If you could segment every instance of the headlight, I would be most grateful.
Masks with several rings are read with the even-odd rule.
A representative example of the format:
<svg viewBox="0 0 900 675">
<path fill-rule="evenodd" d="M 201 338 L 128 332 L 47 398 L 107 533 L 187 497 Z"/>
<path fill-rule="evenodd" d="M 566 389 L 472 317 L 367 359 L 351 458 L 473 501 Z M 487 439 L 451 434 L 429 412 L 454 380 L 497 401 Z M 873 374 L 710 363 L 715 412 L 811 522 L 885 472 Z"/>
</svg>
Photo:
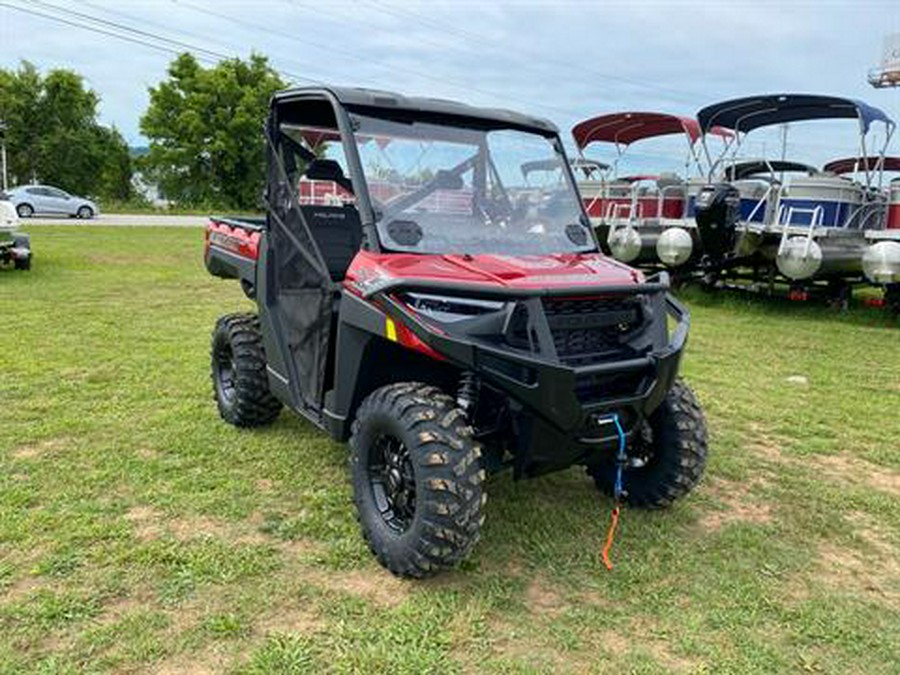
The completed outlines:
<svg viewBox="0 0 900 675">
<path fill-rule="evenodd" d="M 504 308 L 505 302 L 479 299 L 416 293 L 406 293 L 401 296 L 402 301 L 415 312 L 433 319 L 442 323 L 451 323 L 498 311 Z"/>
</svg>

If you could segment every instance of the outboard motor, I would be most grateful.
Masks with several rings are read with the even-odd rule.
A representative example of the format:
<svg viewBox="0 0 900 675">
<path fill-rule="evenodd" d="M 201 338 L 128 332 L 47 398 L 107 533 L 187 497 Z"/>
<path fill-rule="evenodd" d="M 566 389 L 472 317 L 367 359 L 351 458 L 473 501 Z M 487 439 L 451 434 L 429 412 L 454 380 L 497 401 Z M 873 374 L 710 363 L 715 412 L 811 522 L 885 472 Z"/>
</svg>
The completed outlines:
<svg viewBox="0 0 900 675">
<path fill-rule="evenodd" d="M 740 192 L 730 183 L 717 183 L 704 186 L 697 195 L 695 203 L 695 218 L 699 233 L 704 257 L 710 262 L 721 261 L 734 251 L 736 240 L 736 227 L 740 217 Z"/>
</svg>

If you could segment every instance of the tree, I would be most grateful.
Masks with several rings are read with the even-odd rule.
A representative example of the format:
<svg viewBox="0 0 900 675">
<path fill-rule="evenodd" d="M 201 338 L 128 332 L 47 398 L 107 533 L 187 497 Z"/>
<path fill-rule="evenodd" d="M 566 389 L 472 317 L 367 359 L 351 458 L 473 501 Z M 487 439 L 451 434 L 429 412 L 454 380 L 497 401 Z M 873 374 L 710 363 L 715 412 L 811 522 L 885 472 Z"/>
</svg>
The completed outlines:
<svg viewBox="0 0 900 675">
<path fill-rule="evenodd" d="M 203 68 L 191 54 L 181 54 L 169 65 L 168 79 L 149 89 L 151 103 L 141 119 L 141 131 L 149 140 L 149 151 L 139 164 L 170 199 L 189 205 L 211 205 L 242 209 L 256 208 L 264 183 L 264 143 L 262 129 L 271 95 L 285 85 L 263 56 L 253 54 L 247 62 L 237 58 L 223 61 L 210 68 Z"/>
<path fill-rule="evenodd" d="M 14 184 L 37 180 L 82 195 L 127 199 L 130 194 L 131 164 L 126 143 L 117 130 L 100 125 L 96 116 L 100 98 L 94 91 L 85 88 L 82 77 L 73 71 L 58 69 L 50 70 L 45 77 L 30 63 L 23 61 L 17 71 L 0 69 L 0 118 L 7 123 L 7 136 L 9 173 Z"/>
</svg>

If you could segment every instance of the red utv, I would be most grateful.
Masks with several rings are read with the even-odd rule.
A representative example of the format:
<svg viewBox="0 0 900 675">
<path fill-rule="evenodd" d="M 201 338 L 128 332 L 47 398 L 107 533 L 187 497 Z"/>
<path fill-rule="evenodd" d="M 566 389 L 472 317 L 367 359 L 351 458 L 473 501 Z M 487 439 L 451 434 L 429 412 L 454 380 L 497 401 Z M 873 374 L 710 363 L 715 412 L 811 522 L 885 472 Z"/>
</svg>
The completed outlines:
<svg viewBox="0 0 900 675">
<path fill-rule="evenodd" d="M 257 221 L 213 217 L 207 231 L 206 266 L 214 276 L 239 279 L 245 294 L 257 303 L 258 314 L 227 315 L 219 319 L 212 336 L 212 378 L 220 416 L 239 428 L 272 423 L 284 404 L 340 441 L 349 441 L 354 499 L 364 537 L 380 562 L 394 574 L 422 578 L 456 563 L 472 550 L 484 521 L 485 476 L 508 467 L 518 479 L 583 464 L 601 490 L 637 507 L 662 508 L 690 491 L 701 477 L 708 452 L 703 415 L 689 387 L 676 377 L 688 330 L 688 313 L 669 293 L 665 272 L 652 279 L 601 254 L 578 194 L 556 127 L 542 119 L 507 111 L 361 89 L 301 88 L 275 94 L 266 126 L 268 153 L 267 216 Z M 537 160 L 556 169 L 526 178 L 526 167 Z"/>
</svg>

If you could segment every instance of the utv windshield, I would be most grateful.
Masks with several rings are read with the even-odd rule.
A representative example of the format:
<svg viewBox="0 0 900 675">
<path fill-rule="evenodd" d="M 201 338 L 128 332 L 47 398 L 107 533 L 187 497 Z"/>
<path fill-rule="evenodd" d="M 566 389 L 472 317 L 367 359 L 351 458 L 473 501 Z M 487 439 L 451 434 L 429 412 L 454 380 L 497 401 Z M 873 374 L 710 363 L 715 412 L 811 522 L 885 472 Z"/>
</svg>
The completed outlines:
<svg viewBox="0 0 900 675">
<path fill-rule="evenodd" d="M 595 250 L 594 241 L 584 223 L 578 196 L 553 140 L 537 133 L 511 129 L 483 129 L 427 123 L 399 121 L 357 115 L 356 142 L 375 212 L 379 239 L 386 249 L 422 253 L 455 254 L 552 254 Z"/>
</svg>

